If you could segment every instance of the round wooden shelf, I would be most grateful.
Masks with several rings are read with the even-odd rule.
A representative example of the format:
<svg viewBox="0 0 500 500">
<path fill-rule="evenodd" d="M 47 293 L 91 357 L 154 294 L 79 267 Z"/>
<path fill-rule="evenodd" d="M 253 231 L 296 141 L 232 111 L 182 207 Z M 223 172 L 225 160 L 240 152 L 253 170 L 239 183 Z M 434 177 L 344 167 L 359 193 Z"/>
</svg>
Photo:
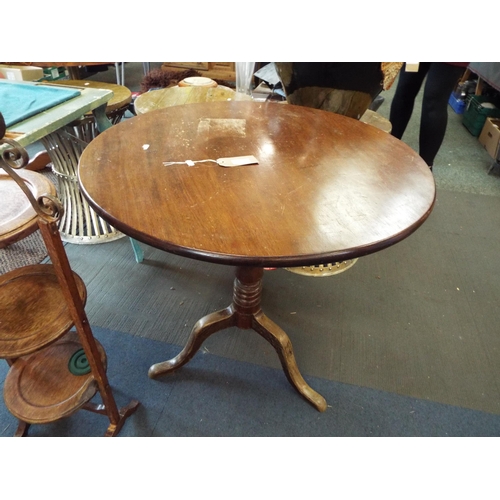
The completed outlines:
<svg viewBox="0 0 500 500">
<path fill-rule="evenodd" d="M 98 387 L 91 372 L 84 375 L 73 375 L 69 369 L 69 362 L 72 356 L 82 348 L 76 332 L 70 332 L 52 345 L 26 357 L 20 358 L 15 361 L 8 372 L 4 386 L 4 398 L 6 406 L 15 417 L 29 424 L 38 424 L 51 422 L 70 415 L 80 408 L 96 394 Z M 106 355 L 102 346 L 96 341 L 102 362 L 106 367 Z"/>
<path fill-rule="evenodd" d="M 3 248 L 33 233 L 37 228 L 37 215 L 26 196 L 14 180 L 2 169 L 0 169 L 0 199 L 3 201 L 0 205 L 0 248 Z M 56 195 L 56 188 L 49 180 L 42 175 L 38 173 L 26 170 L 17 170 L 17 174 L 24 180 L 36 199 L 43 194 Z"/>
<path fill-rule="evenodd" d="M 0 358 L 16 358 L 32 353 L 57 340 L 72 327 L 73 323 L 54 269 L 52 265 L 43 264 L 23 267 L 9 272 L 0 277 Z M 87 296 L 84 283 L 77 274 L 73 273 L 82 302 L 85 304 Z"/>
</svg>

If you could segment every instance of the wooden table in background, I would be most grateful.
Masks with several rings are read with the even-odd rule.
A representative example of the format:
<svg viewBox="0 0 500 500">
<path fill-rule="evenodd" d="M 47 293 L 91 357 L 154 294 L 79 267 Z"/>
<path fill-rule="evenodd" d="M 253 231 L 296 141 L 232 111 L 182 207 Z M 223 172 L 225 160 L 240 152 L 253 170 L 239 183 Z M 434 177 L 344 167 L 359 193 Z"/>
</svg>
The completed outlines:
<svg viewBox="0 0 500 500">
<path fill-rule="evenodd" d="M 85 80 L 61 80 L 53 84 L 53 85 L 60 86 L 66 86 L 84 88 L 93 89 L 108 90 L 112 92 L 112 96 L 106 104 L 106 113 L 108 114 L 126 106 L 132 102 L 132 93 L 130 89 L 122 85 Z M 46 82 L 47 85 L 52 85 L 52 83 Z"/>
<path fill-rule="evenodd" d="M 137 97 L 134 103 L 134 107 L 137 114 L 143 114 L 157 109 L 161 109 L 172 106 L 187 104 L 236 100 L 240 101 L 248 101 L 252 99 L 250 96 L 238 93 L 228 87 L 218 85 L 217 87 L 182 87 L 176 86 L 147 92 Z"/>
<path fill-rule="evenodd" d="M 133 238 L 165 251 L 191 258 L 236 267 L 232 303 L 225 309 L 208 315 L 197 322 L 184 349 L 173 359 L 152 365 L 148 371 L 151 378 L 172 371 L 187 363 L 211 334 L 229 327 L 252 329 L 268 340 L 277 352 L 288 380 L 305 399 L 320 411 L 326 410 L 326 400 L 305 382 L 297 366 L 290 340 L 284 331 L 264 314 L 261 306 L 264 267 L 287 267 L 343 261 L 383 250 L 412 234 L 429 216 L 435 202 L 435 183 L 431 172 L 418 154 L 405 144 L 379 129 L 340 115 L 305 107 L 267 103 L 229 101 L 170 107 L 127 120 L 97 137 L 82 154 L 79 169 L 80 186 L 90 204 L 105 220 Z M 254 154 L 259 164 L 224 169 L 213 162 L 164 166 L 162 162 L 195 161 Z"/>
</svg>

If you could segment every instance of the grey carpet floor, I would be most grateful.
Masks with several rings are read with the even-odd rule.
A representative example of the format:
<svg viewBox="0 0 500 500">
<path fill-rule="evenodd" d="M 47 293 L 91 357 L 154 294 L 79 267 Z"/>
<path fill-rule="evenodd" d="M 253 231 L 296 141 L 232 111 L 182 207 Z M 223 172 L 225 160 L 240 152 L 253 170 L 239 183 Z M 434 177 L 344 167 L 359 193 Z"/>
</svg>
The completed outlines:
<svg viewBox="0 0 500 500">
<path fill-rule="evenodd" d="M 293 343 L 298 364 L 303 374 L 492 413 L 500 413 L 500 336 L 498 332 L 500 281 L 497 270 L 496 251 L 499 247 L 500 198 L 440 190 L 433 215 L 417 232 L 402 242 L 386 250 L 360 259 L 354 267 L 340 275 L 324 278 L 303 277 L 284 270 L 267 271 L 264 277 L 263 311 L 288 333 Z M 89 293 L 87 312 L 92 325 L 159 340 L 180 346 L 184 344 L 194 323 L 205 314 L 226 307 L 231 301 L 233 268 L 185 259 L 145 246 L 145 262 L 136 264 L 128 238 L 103 245 L 87 246 L 67 245 L 67 252 L 74 269 L 86 282 Z M 204 343 L 203 350 L 222 356 L 272 367 L 280 367 L 275 351 L 254 332 L 231 329 L 213 335 Z"/>
<path fill-rule="evenodd" d="M 30 265 L 41 262 L 46 257 L 47 253 L 43 240 L 39 231 L 36 232 L 23 239 L 4 248 L 0 248 L 0 275 L 26 265 Z"/>
<path fill-rule="evenodd" d="M 290 386 L 281 370 L 233 360 L 205 353 L 195 356 L 188 365 L 175 373 L 153 380 L 148 378 L 147 371 L 153 357 L 171 358 L 177 353 L 177 347 L 167 343 L 131 336 L 125 333 L 94 327 L 94 334 L 106 350 L 108 362 L 108 377 L 118 406 L 122 407 L 134 399 L 140 402 L 137 411 L 128 418 L 120 432 L 119 437 L 203 437 L 208 436 L 231 437 L 326 437 L 453 436 L 495 437 L 500 435 L 500 416 L 409 397 L 349 384 L 344 384 L 317 377 L 307 377 L 307 382 L 327 399 L 328 407 L 324 413 L 319 413 L 302 399 Z M 49 424 L 31 426 L 28 435 L 33 437 L 102 436 L 110 422 L 105 416 L 81 410 L 69 417 Z M 18 421 L 0 404 L 0 437 L 13 435 Z M 8 368 L 6 364 L 0 364 L 0 381 L 4 378 Z M 95 395 L 94 403 L 101 402 L 100 395 Z M 242 453 L 240 448 L 237 455 L 240 462 Z M 334 448 L 338 453 L 338 442 Z"/>
</svg>

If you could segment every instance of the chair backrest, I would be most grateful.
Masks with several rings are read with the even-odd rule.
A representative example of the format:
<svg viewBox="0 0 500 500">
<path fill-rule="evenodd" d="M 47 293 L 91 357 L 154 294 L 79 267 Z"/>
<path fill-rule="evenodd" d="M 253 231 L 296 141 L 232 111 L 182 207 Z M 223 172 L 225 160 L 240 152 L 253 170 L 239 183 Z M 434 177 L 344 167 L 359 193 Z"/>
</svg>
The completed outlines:
<svg viewBox="0 0 500 500">
<path fill-rule="evenodd" d="M 274 62 L 275 68 L 282 83 L 288 103 L 292 104 L 321 109 L 357 119 L 361 118 L 374 99 L 382 90 L 390 87 L 403 63 L 357 62 Z"/>
</svg>

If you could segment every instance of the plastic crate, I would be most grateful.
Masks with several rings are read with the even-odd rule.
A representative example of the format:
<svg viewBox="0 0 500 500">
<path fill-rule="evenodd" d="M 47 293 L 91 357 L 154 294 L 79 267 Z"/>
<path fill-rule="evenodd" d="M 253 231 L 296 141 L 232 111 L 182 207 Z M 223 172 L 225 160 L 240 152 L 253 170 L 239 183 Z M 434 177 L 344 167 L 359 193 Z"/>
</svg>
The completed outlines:
<svg viewBox="0 0 500 500">
<path fill-rule="evenodd" d="M 472 95 L 467 97 L 467 104 L 463 115 L 462 122 L 463 124 L 473 136 L 479 137 L 487 117 L 500 117 L 500 104 L 499 99 L 489 96 L 480 96 Z M 490 103 L 496 106 L 492 108 L 483 106 L 483 103 Z"/>
<path fill-rule="evenodd" d="M 43 67 L 43 77 L 36 81 L 42 82 L 47 81 L 48 82 L 67 79 L 69 78 L 69 73 L 67 69 L 63 67 L 52 66 L 50 67 Z"/>
<path fill-rule="evenodd" d="M 449 98 L 449 99 L 448 103 L 453 110 L 458 114 L 463 114 L 465 110 L 466 105 L 466 101 L 463 99 L 459 99 L 453 94 L 451 94 Z"/>
</svg>

